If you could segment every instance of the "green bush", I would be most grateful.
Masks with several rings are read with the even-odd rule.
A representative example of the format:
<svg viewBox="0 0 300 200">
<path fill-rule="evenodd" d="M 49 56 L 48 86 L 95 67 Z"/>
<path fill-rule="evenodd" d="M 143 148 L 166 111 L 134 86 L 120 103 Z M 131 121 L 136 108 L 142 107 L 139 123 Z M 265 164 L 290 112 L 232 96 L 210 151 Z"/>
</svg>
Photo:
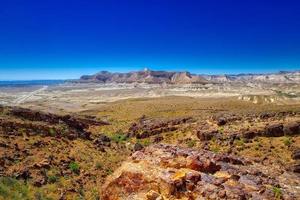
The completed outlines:
<svg viewBox="0 0 300 200">
<path fill-rule="evenodd" d="M 118 133 L 115 133 L 111 138 L 111 140 L 116 142 L 119 143 L 126 140 L 127 139 L 126 135 Z"/>
<path fill-rule="evenodd" d="M 107 175 L 111 175 L 113 172 L 113 170 L 109 168 L 108 168 L 105 170 Z"/>
<path fill-rule="evenodd" d="M 289 137 L 285 137 L 283 140 L 284 145 L 286 146 L 290 146 L 292 143 L 292 139 Z"/>
<path fill-rule="evenodd" d="M 58 177 L 54 175 L 50 175 L 49 177 L 48 175 L 48 179 L 49 183 L 54 183 L 58 181 Z"/>
<path fill-rule="evenodd" d="M 80 172 L 80 169 L 79 164 L 75 162 L 71 162 L 69 165 L 70 170 L 74 173 L 77 174 L 81 173 Z"/>
<path fill-rule="evenodd" d="M 103 167 L 102 163 L 98 162 L 97 161 L 95 165 L 96 169 L 102 169 Z"/>
<path fill-rule="evenodd" d="M 272 189 L 273 192 L 276 199 L 281 199 L 282 195 L 282 193 L 281 188 L 274 186 Z"/>
<path fill-rule="evenodd" d="M 245 143 L 243 139 L 237 139 L 236 141 L 235 139 L 235 144 L 238 146 L 244 146 L 244 142 Z"/>
<path fill-rule="evenodd" d="M 141 141 L 141 143 L 144 147 L 145 146 L 149 146 L 151 143 L 150 139 L 148 138 L 144 139 Z"/>
<path fill-rule="evenodd" d="M 196 141 L 194 140 L 188 140 L 187 142 L 187 146 L 190 148 L 194 147 L 196 145 Z"/>
<path fill-rule="evenodd" d="M 26 200 L 32 199 L 29 197 L 28 190 L 28 186 L 23 182 L 12 178 L 6 177 L 0 177 L 0 200 L 2 196 L 3 199 Z"/>
<path fill-rule="evenodd" d="M 216 146 L 212 146 L 211 148 L 210 146 L 210 150 L 214 152 L 215 153 L 221 152 L 220 151 L 221 149 L 220 148 Z"/>
<path fill-rule="evenodd" d="M 46 197 L 44 193 L 40 191 L 36 191 L 38 192 L 35 192 L 34 196 L 35 200 L 52 200 L 52 198 L 50 198 Z"/>
<path fill-rule="evenodd" d="M 49 131 L 51 137 L 55 137 L 56 135 L 56 131 L 52 128 L 50 128 Z"/>
<path fill-rule="evenodd" d="M 218 131 L 223 134 L 224 132 L 224 128 L 223 127 L 219 127 Z"/>
</svg>

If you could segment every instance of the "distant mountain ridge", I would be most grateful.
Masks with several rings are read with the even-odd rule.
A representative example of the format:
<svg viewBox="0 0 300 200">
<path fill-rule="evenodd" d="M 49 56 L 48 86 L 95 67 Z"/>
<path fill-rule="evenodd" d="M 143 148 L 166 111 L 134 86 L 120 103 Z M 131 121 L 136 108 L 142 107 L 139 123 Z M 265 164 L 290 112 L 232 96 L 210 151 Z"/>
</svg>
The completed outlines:
<svg viewBox="0 0 300 200">
<path fill-rule="evenodd" d="M 300 71 L 281 71 L 277 73 L 261 74 L 248 74 L 226 75 L 202 75 L 192 74 L 189 72 L 156 71 L 146 69 L 142 71 L 136 71 L 125 73 L 102 71 L 93 75 L 85 75 L 81 76 L 79 80 L 75 80 L 75 82 L 82 83 L 139 83 L 160 84 L 164 83 L 171 84 L 197 84 L 216 83 L 239 82 L 250 82 L 273 83 L 300 83 Z"/>
<path fill-rule="evenodd" d="M 111 83 L 140 83 L 159 84 L 164 83 L 175 84 L 179 84 L 202 83 L 209 83 L 206 79 L 199 75 L 192 74 L 188 72 L 176 72 L 158 71 L 154 71 L 146 69 L 142 71 L 137 71 L 125 73 L 113 73 L 106 71 L 102 71 L 93 75 L 82 75 L 78 82 L 88 82 Z"/>
<path fill-rule="evenodd" d="M 277 73 L 257 74 L 247 74 L 227 75 L 203 75 L 203 77 L 209 81 L 216 82 L 251 82 L 272 83 L 300 83 L 300 71 L 281 71 Z"/>
</svg>

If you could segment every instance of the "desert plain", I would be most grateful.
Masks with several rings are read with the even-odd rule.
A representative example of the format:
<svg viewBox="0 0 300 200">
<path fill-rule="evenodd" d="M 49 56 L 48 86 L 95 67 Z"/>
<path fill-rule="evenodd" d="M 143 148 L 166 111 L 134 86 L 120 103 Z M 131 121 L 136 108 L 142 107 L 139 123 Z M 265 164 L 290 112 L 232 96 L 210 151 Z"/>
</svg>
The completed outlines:
<svg viewBox="0 0 300 200">
<path fill-rule="evenodd" d="M 300 127 L 300 84 L 296 83 L 227 82 L 194 84 L 105 83 L 85 83 L 67 82 L 55 85 L 19 87 L 13 88 L 4 87 L 0 88 L 0 190 L 0 199 L 168 199 L 300 199 L 300 194 Z"/>
</svg>

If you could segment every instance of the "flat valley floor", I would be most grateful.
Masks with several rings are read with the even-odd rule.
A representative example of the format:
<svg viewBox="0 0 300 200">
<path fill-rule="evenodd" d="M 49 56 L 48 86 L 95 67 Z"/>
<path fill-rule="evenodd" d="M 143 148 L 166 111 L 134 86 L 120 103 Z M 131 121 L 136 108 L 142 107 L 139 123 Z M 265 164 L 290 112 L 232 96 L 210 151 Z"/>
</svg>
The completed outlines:
<svg viewBox="0 0 300 200">
<path fill-rule="evenodd" d="M 111 102 L 127 99 L 152 98 L 176 96 L 191 97 L 199 99 L 222 99 L 230 97 L 238 100 L 251 102 L 255 104 L 266 104 L 273 103 L 279 105 L 285 105 L 298 104 L 300 100 L 300 84 L 289 84 L 245 83 L 229 83 L 207 84 L 168 85 L 154 84 L 104 84 L 88 83 L 84 84 L 66 83 L 57 85 L 45 86 L 11 87 L 0 87 L 0 103 L 4 105 L 19 106 L 54 112 L 66 111 L 67 112 L 77 112 L 96 109 Z"/>
</svg>

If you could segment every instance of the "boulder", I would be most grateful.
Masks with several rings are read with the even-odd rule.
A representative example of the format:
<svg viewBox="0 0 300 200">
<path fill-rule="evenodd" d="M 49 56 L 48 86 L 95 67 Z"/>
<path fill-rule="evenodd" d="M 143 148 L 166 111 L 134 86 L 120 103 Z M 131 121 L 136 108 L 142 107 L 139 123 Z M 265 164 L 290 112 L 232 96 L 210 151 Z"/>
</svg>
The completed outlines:
<svg viewBox="0 0 300 200">
<path fill-rule="evenodd" d="M 226 124 L 227 122 L 227 120 L 225 118 L 221 117 L 217 119 L 217 124 L 218 126 L 222 126 Z"/>
<path fill-rule="evenodd" d="M 67 130 L 60 130 L 60 132 L 66 131 L 65 132 L 67 133 L 71 131 L 73 135 L 66 137 L 72 138 L 76 137 L 75 138 L 79 137 L 85 139 L 90 139 L 90 134 L 86 129 L 93 125 L 109 125 L 109 123 L 104 121 L 93 119 L 95 118 L 87 117 L 82 117 L 67 115 L 60 115 L 49 113 L 23 108 L 17 107 L 13 107 L 8 110 L 8 113 L 18 118 L 20 118 L 24 121 L 24 120 L 31 121 L 31 123 L 25 122 L 28 126 L 31 124 L 34 126 L 38 126 L 32 123 L 37 122 L 42 122 L 47 124 L 43 125 L 44 126 L 45 126 L 50 128 L 54 126 L 59 126 L 62 124 L 66 126 L 67 126 Z M 43 131 L 45 131 L 44 128 L 39 125 L 40 126 Z M 49 135 L 51 136 L 51 132 Z M 58 130 L 55 131 L 58 132 Z M 32 128 L 35 129 L 37 128 Z"/>
<path fill-rule="evenodd" d="M 147 147 L 141 151 L 137 151 L 126 161 L 110 176 L 106 180 L 102 188 L 101 200 L 113 200 L 117 199 L 130 200 L 135 200 L 144 199 L 148 200 L 169 199 L 271 199 L 276 199 L 271 186 L 276 186 L 280 185 L 276 179 L 276 175 L 263 175 L 262 167 L 258 164 L 253 165 L 249 162 L 245 162 L 245 165 L 240 165 L 240 162 L 232 160 L 243 160 L 240 158 L 230 159 L 229 155 L 219 154 L 214 154 L 213 152 L 202 150 L 197 150 L 162 144 L 157 144 Z M 284 199 L 293 199 L 293 196 L 286 190 L 290 188 L 281 188 Z M 269 166 L 267 171 L 273 170 L 273 166 Z"/>
<path fill-rule="evenodd" d="M 139 151 L 143 149 L 144 148 L 142 144 L 138 143 L 137 142 L 134 146 L 134 151 Z"/>
<path fill-rule="evenodd" d="M 285 124 L 283 128 L 283 131 L 285 135 L 293 135 L 300 134 L 300 123 L 298 122 L 290 122 L 292 123 Z"/>
<path fill-rule="evenodd" d="M 163 200 L 163 198 L 159 193 L 152 190 L 148 192 L 146 196 L 147 198 L 147 200 Z"/>
<path fill-rule="evenodd" d="M 133 137 L 131 136 L 135 136 L 137 139 L 141 139 L 149 137 L 154 135 L 158 135 L 165 132 L 169 132 L 177 130 L 177 129 L 181 127 L 179 125 L 187 123 L 188 123 L 193 120 L 192 119 L 191 117 L 182 118 L 178 118 L 167 120 L 148 120 L 144 117 L 142 117 L 136 122 L 132 123 L 128 130 L 127 135 Z"/>
<path fill-rule="evenodd" d="M 280 137 L 284 135 L 283 129 L 283 125 L 281 124 L 274 124 L 272 125 L 267 125 L 265 128 L 265 130 L 263 134 L 265 134 L 262 136 L 271 137 Z"/>
<path fill-rule="evenodd" d="M 260 119 L 267 119 L 275 116 L 275 113 L 265 112 L 263 114 L 262 112 L 259 116 Z"/>
<path fill-rule="evenodd" d="M 295 173 L 300 173 L 300 163 L 296 164 L 292 166 L 292 171 Z"/>
<path fill-rule="evenodd" d="M 46 184 L 47 182 L 46 178 L 44 177 L 46 176 L 41 175 L 37 175 L 39 176 L 33 177 L 33 185 L 37 187 L 41 187 L 41 186 Z"/>
<path fill-rule="evenodd" d="M 220 170 L 221 168 L 222 167 L 218 165 L 213 161 L 209 159 L 200 158 L 193 156 L 187 158 L 187 168 L 189 168 L 198 171 L 208 173 L 215 173 L 215 172 Z"/>
<path fill-rule="evenodd" d="M 153 143 L 157 143 L 161 142 L 164 138 L 162 136 L 158 136 L 154 138 Z"/>
<path fill-rule="evenodd" d="M 104 146 L 102 145 L 106 146 L 110 146 L 111 139 L 107 136 L 102 134 L 99 136 L 95 139 L 94 139 L 93 143 L 98 146 Z"/>
<path fill-rule="evenodd" d="M 218 132 L 217 130 L 201 130 L 197 131 L 197 137 L 202 141 L 206 141 L 210 140 L 215 136 L 217 136 Z"/>
<path fill-rule="evenodd" d="M 248 139 L 252 139 L 257 136 L 258 136 L 258 133 L 255 131 L 246 131 L 242 133 L 242 137 Z"/>
<path fill-rule="evenodd" d="M 296 149 L 292 154 L 292 158 L 295 160 L 299 160 L 300 158 L 300 149 Z"/>
</svg>

